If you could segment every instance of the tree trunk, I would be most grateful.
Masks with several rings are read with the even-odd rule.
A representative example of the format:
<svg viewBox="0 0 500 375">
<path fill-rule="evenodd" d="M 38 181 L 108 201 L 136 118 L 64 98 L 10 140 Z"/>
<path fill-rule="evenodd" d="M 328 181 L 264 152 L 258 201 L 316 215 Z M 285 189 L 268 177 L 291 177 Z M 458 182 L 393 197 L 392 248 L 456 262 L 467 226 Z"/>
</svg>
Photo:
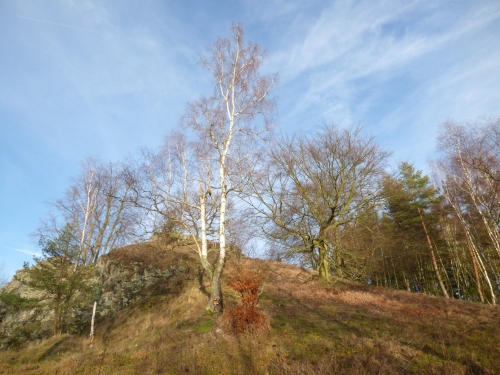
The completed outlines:
<svg viewBox="0 0 500 375">
<path fill-rule="evenodd" d="M 447 291 L 440 274 L 439 271 L 435 255 L 433 249 L 431 241 L 426 228 L 420 208 L 417 208 L 421 221 L 427 240 L 431 255 L 432 262 L 435 273 L 440 287 L 444 297 L 449 298 Z"/>
<path fill-rule="evenodd" d="M 220 171 L 221 193 L 220 202 L 219 221 L 220 219 L 219 228 L 219 257 L 217 261 L 217 265 L 215 269 L 212 273 L 212 287 L 209 305 L 209 309 L 213 312 L 219 313 L 223 313 L 223 299 L 221 285 L 221 278 L 226 258 L 226 238 L 225 229 L 227 188 L 225 182 L 225 166 L 224 164 L 225 158 L 224 154 L 221 160 Z"/>
<path fill-rule="evenodd" d="M 475 257 L 471 245 L 467 236 L 466 237 L 466 241 L 469 252 L 471 257 L 476 283 L 477 288 L 479 296 L 480 296 L 480 300 L 483 304 L 485 301 L 484 296 L 483 296 L 481 284 L 477 265 Z"/>
<path fill-rule="evenodd" d="M 203 267 L 207 272 L 208 274 L 212 275 L 213 269 L 208 260 L 208 249 L 207 232 L 206 211 L 207 191 L 203 189 L 201 181 L 200 184 L 200 210 L 201 232 L 201 245 L 200 260 Z"/>
<path fill-rule="evenodd" d="M 208 309 L 215 313 L 222 313 L 224 308 L 223 304 L 223 300 L 221 284 L 221 278 L 225 260 L 219 258 L 217 266 L 213 273 L 212 277 L 211 286 L 211 292 L 209 304 Z"/>
<path fill-rule="evenodd" d="M 95 336 L 94 327 L 95 317 L 97 305 L 97 301 L 94 302 L 92 317 L 91 322 L 90 343 L 92 344 L 94 341 Z"/>
<path fill-rule="evenodd" d="M 319 246 L 319 260 L 318 264 L 319 278 L 322 281 L 328 282 L 329 281 L 330 269 L 330 265 L 328 259 L 328 254 L 327 249 L 325 244 L 323 244 Z"/>
<path fill-rule="evenodd" d="M 223 310 L 223 299 L 221 287 L 221 278 L 226 258 L 226 237 L 225 226 L 227 203 L 227 193 L 225 163 L 227 152 L 231 138 L 230 136 L 227 142 L 225 150 L 222 154 L 220 159 L 219 178 L 220 176 L 221 191 L 219 211 L 219 256 L 216 267 L 212 274 L 212 288 L 209 306 L 209 309 L 214 312 L 221 313 Z M 230 131 L 232 130 L 233 121 L 230 121 L 231 124 Z"/>
<path fill-rule="evenodd" d="M 53 335 L 57 335 L 59 333 L 60 329 L 60 313 L 61 315 L 60 308 L 60 303 L 59 299 L 56 299 L 56 303 L 54 309 L 54 314 L 53 331 Z"/>
<path fill-rule="evenodd" d="M 406 290 L 409 292 L 411 292 L 410 282 L 409 281 L 406 277 L 405 271 L 404 273 L 403 271 L 404 284 L 405 282 Z"/>
</svg>

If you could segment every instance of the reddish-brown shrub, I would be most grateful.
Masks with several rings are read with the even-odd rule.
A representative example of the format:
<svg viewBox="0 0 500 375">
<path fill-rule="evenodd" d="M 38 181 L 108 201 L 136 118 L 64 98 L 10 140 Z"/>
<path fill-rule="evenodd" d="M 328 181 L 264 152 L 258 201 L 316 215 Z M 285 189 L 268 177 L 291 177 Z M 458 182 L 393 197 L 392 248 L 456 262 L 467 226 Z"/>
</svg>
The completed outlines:
<svg viewBox="0 0 500 375">
<path fill-rule="evenodd" d="M 226 331 L 235 334 L 250 332 L 261 331 L 268 328 L 268 324 L 266 318 L 259 310 L 257 306 L 258 298 L 258 294 L 263 281 L 263 276 L 259 271 L 246 269 L 242 267 L 238 267 L 231 273 L 227 284 L 240 294 L 241 300 L 239 304 L 235 307 L 230 309 L 226 309 L 222 317 L 223 326 Z"/>
</svg>

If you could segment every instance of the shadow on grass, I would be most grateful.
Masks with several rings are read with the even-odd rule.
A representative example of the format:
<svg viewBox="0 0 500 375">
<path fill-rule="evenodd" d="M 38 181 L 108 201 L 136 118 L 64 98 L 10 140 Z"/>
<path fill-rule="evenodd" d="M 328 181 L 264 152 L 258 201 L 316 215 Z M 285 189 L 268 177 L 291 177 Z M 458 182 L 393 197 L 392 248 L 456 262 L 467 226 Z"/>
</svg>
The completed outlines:
<svg viewBox="0 0 500 375">
<path fill-rule="evenodd" d="M 70 339 L 70 336 L 63 336 L 54 343 L 46 350 L 41 354 L 39 356 L 37 360 L 40 362 L 51 356 L 52 356 L 61 351 L 61 347 Z"/>
<path fill-rule="evenodd" d="M 204 284 L 204 274 L 205 272 L 203 268 L 199 266 L 198 271 L 198 277 L 199 289 L 205 296 L 210 297 L 210 293 L 206 290 L 206 288 Z"/>
</svg>

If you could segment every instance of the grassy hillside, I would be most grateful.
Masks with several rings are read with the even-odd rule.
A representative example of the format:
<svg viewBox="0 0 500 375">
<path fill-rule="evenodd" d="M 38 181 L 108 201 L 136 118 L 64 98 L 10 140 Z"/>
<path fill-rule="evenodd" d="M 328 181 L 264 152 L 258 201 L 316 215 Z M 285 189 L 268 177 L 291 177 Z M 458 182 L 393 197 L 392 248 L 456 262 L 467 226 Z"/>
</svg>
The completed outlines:
<svg viewBox="0 0 500 375">
<path fill-rule="evenodd" d="M 87 337 L 63 335 L 20 349 L 0 352 L 0 374 L 333 374 L 500 374 L 500 310 L 495 307 L 367 286 L 338 280 L 326 285 L 317 282 L 315 272 L 280 263 L 257 260 L 230 260 L 227 265 L 229 270 L 239 262 L 245 267 L 261 270 L 266 277 L 258 305 L 270 322 L 270 332 L 233 337 L 222 332 L 217 317 L 206 313 L 208 282 L 203 279 L 194 257 L 184 249 L 170 255 L 169 259 L 181 258 L 189 268 L 189 275 L 174 286 L 166 288 L 163 294 L 145 298 L 109 317 L 99 319 L 96 324 L 96 342 L 91 346 Z M 239 302 L 236 294 L 226 286 L 225 301 L 228 308 Z M 141 255 L 138 249 L 110 255 L 137 260 Z M 155 259 L 150 250 L 146 258 Z"/>
</svg>

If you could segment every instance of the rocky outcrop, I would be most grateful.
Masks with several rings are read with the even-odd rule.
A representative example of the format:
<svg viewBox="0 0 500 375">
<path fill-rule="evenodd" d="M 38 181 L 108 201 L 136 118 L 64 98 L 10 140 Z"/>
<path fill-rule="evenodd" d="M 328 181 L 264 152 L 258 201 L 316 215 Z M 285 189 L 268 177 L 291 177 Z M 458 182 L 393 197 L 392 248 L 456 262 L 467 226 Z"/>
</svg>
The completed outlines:
<svg viewBox="0 0 500 375">
<path fill-rule="evenodd" d="M 100 258 L 94 266 L 95 274 L 93 281 L 96 286 L 94 299 L 98 302 L 98 316 L 108 316 L 145 298 L 181 293 L 185 280 L 189 277 L 189 270 L 193 260 L 188 252 L 181 253 L 169 252 L 148 244 L 142 244 L 114 250 L 108 254 Z M 31 303 L 16 301 L 17 305 L 0 301 L 0 347 L 17 345 L 44 337 L 50 334 L 50 326 L 53 314 L 43 300 L 43 293 L 29 288 L 20 281 L 23 276 L 24 270 L 20 270 L 0 291 L 9 294 L 11 300 L 17 296 Z M 85 302 L 85 306 L 81 306 L 72 310 L 73 326 L 68 325 L 67 330 L 76 330 L 85 328 L 90 319 L 92 303 Z M 33 300 L 42 301 L 33 305 Z M 24 303 L 24 308 L 19 305 Z"/>
<path fill-rule="evenodd" d="M 114 312 L 143 298 L 165 293 L 169 288 L 169 279 L 186 274 L 188 269 L 186 265 L 178 264 L 174 264 L 165 268 L 159 268 L 140 262 L 125 263 L 112 259 L 102 258 L 96 265 L 100 287 L 100 297 L 98 303 L 102 315 L 107 315 Z"/>
</svg>

